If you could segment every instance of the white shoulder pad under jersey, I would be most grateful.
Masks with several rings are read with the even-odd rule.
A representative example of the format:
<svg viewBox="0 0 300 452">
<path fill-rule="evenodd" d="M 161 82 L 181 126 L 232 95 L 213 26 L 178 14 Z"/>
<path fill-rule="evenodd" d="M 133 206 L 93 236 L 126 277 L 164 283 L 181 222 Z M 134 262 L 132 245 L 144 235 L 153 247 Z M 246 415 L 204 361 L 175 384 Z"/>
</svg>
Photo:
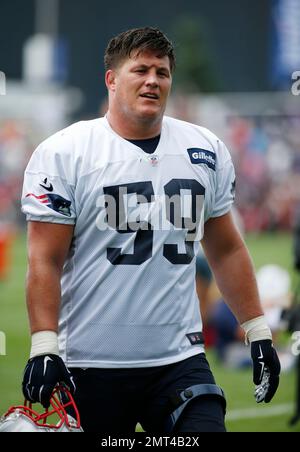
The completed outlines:
<svg viewBox="0 0 300 452">
<path fill-rule="evenodd" d="M 205 221 L 229 211 L 233 200 L 234 172 L 230 156 L 224 144 L 207 129 L 165 116 L 158 146 L 153 154 L 148 154 L 113 131 L 106 118 L 77 123 L 52 136 L 41 144 L 34 153 L 25 172 L 22 209 L 28 220 L 74 225 L 74 237 L 64 268 L 62 280 L 62 295 L 59 328 L 60 354 L 71 367 L 143 367 L 169 364 L 199 353 L 203 351 L 202 325 L 195 287 L 195 260 L 203 234 Z"/>
</svg>

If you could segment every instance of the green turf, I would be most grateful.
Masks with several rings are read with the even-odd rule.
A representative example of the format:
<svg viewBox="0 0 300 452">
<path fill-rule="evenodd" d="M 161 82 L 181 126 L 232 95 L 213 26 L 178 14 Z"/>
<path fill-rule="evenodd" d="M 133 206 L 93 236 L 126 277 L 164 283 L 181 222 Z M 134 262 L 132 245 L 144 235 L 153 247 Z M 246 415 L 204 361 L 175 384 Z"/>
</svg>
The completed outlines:
<svg viewBox="0 0 300 452">
<path fill-rule="evenodd" d="M 7 344 L 7 356 L 0 356 L 0 413 L 4 412 L 10 405 L 22 401 L 20 386 L 23 369 L 28 357 L 29 345 L 28 325 L 25 306 L 24 293 L 26 265 L 25 248 L 25 235 L 20 235 L 16 241 L 13 252 L 13 264 L 11 273 L 7 282 L 0 282 L 0 331 L 5 332 Z M 288 427 L 288 421 L 293 413 L 292 405 L 294 398 L 295 379 L 293 371 L 282 375 L 280 387 L 273 401 L 269 404 L 264 406 L 256 404 L 253 397 L 253 385 L 250 371 L 239 371 L 225 369 L 218 364 L 212 351 L 208 351 L 209 360 L 218 384 L 225 390 L 228 403 L 228 417 L 227 426 L 228 430 L 233 432 L 242 431 L 300 431 L 300 424 L 293 428 Z M 248 236 L 246 240 L 257 268 L 266 263 L 276 263 L 282 265 L 292 272 L 292 247 L 291 236 L 284 234 L 270 234 L 268 235 Z M 273 409 L 284 407 L 284 413 L 273 415 L 264 415 L 265 410 L 275 407 Z M 239 417 L 230 421 L 232 414 Z M 257 408 L 257 416 L 251 417 Z M 251 414 L 249 418 L 245 417 L 248 411 Z M 242 410 L 240 417 L 236 410 Z"/>
<path fill-rule="evenodd" d="M 25 237 L 22 235 L 17 238 L 13 251 L 13 261 L 11 273 L 9 279 L 5 282 L 0 282 L 0 330 L 4 332 L 6 336 L 6 356 L 0 356 L 0 378 L 1 382 L 0 403 L 0 414 L 10 405 L 21 401 L 20 383 L 24 366 L 28 358 L 29 346 L 28 323 L 26 313 L 24 291 L 26 266 L 25 247 Z"/>
<path fill-rule="evenodd" d="M 266 233 L 262 235 L 252 234 L 248 234 L 246 238 L 246 243 L 249 249 L 256 268 L 257 269 L 266 264 L 277 264 L 287 269 L 293 279 L 296 279 L 296 275 L 293 269 L 293 243 L 291 234 L 287 233 L 275 234 L 277 233 Z"/>
</svg>

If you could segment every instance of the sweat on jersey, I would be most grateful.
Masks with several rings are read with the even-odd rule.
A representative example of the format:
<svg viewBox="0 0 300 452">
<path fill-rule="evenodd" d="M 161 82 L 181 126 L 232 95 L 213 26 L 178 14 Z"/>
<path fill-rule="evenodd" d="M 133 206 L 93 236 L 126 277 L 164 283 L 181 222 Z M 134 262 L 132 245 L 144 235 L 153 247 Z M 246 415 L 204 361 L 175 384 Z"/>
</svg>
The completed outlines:
<svg viewBox="0 0 300 452">
<path fill-rule="evenodd" d="M 105 118 L 76 123 L 45 140 L 34 152 L 25 173 L 22 201 L 22 210 L 29 221 L 34 221 L 75 225 L 73 241 L 63 269 L 59 330 L 59 344 L 61 356 L 70 367 L 146 367 L 170 364 L 203 352 L 202 325 L 195 285 L 195 259 L 204 230 L 205 220 L 228 213 L 232 204 L 235 175 L 230 155 L 224 144 L 207 129 L 164 116 L 160 140 L 154 154 L 146 154 L 143 150 L 114 132 Z"/>
</svg>

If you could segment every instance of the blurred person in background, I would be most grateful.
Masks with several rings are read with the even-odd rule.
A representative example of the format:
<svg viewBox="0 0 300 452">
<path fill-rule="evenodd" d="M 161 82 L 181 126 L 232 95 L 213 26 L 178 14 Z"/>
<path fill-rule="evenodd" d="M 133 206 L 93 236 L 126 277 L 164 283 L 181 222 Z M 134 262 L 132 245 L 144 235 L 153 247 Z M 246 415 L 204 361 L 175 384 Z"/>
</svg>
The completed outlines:
<svg viewBox="0 0 300 452">
<path fill-rule="evenodd" d="M 105 117 L 74 124 L 44 141 L 35 151 L 25 173 L 22 207 L 28 221 L 29 268 L 27 282 L 27 302 L 32 338 L 30 357 L 24 373 L 23 392 L 27 400 L 48 405 L 51 392 L 58 382 L 64 382 L 74 393 L 85 431 L 133 433 L 138 421 L 147 432 L 180 432 L 225 431 L 224 418 L 225 399 L 222 390 L 217 386 L 204 353 L 201 318 L 195 285 L 195 262 L 200 240 L 222 294 L 242 325 L 251 350 L 257 402 L 270 402 L 279 384 L 280 365 L 260 303 L 252 265 L 246 248 L 233 222 L 230 211 L 234 196 L 235 173 L 227 147 L 213 133 L 199 126 L 164 116 L 175 64 L 174 48 L 167 37 L 158 29 L 146 27 L 126 31 L 111 39 L 105 53 L 105 79 L 108 92 L 108 111 Z M 166 212 L 166 223 L 162 226 L 153 220 L 165 213 L 166 206 L 174 195 L 181 200 Z"/>
<path fill-rule="evenodd" d="M 283 312 L 290 307 L 291 301 L 291 281 L 288 272 L 283 268 L 277 265 L 269 264 L 261 267 L 257 272 L 256 276 L 258 288 L 263 310 L 269 326 L 272 332 L 274 342 L 279 348 L 279 335 L 285 328 L 285 324 L 283 320 Z M 217 356 L 221 363 L 229 367 L 233 367 L 237 368 L 248 367 L 251 363 L 243 345 L 244 339 L 243 331 L 234 315 L 221 297 L 213 303 L 210 311 L 209 322 L 211 327 L 215 332 L 215 348 Z M 294 359 L 289 350 L 281 349 L 279 355 L 283 370 L 290 370 L 294 363 Z"/>
<path fill-rule="evenodd" d="M 283 312 L 289 308 L 291 304 L 291 280 L 288 271 L 278 265 L 273 264 L 269 264 L 261 267 L 256 274 L 259 292 L 266 318 L 273 334 L 273 338 L 274 342 L 277 342 L 279 333 L 284 329 L 284 324 L 282 321 Z"/>
</svg>

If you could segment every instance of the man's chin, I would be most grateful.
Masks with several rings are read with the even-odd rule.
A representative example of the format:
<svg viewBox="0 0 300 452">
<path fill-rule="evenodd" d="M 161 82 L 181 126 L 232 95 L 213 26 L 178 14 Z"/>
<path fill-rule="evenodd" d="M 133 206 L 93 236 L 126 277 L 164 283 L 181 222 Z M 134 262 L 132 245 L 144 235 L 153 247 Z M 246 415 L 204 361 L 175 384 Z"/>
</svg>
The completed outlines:
<svg viewBox="0 0 300 452">
<path fill-rule="evenodd" d="M 158 120 L 163 117 L 163 113 L 161 109 L 153 108 L 143 108 L 145 109 L 140 109 L 138 113 L 139 113 L 139 117 L 142 119 L 152 121 Z"/>
</svg>

